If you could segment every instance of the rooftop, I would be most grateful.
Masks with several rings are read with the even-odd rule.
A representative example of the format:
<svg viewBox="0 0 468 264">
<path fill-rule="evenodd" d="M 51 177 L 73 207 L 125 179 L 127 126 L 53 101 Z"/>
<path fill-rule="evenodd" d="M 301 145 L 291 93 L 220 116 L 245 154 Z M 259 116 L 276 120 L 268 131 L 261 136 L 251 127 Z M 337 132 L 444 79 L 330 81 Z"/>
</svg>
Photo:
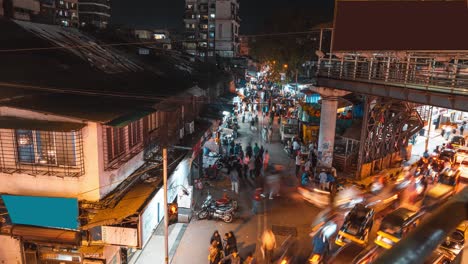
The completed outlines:
<svg viewBox="0 0 468 264">
<path fill-rule="evenodd" d="M 57 26 L 18 21 L 13 21 L 0 18 L 0 72 L 0 105 L 22 108 L 47 113 L 51 113 L 99 122 L 109 122 L 123 116 L 134 116 L 133 112 L 152 107 L 165 98 L 178 95 L 197 85 L 203 89 L 214 82 L 220 80 L 217 70 L 200 62 L 192 62 L 176 52 L 145 55 L 137 55 L 138 47 L 124 42 L 109 44 L 108 40 L 102 40 L 73 28 L 65 28 Z"/>
</svg>

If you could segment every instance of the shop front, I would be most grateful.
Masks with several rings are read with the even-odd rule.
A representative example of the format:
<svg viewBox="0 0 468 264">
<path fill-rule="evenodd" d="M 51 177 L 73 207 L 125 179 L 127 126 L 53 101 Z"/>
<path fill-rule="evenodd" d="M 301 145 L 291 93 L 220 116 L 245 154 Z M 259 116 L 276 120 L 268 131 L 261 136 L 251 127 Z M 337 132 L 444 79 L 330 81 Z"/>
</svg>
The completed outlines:
<svg viewBox="0 0 468 264">
<path fill-rule="evenodd" d="M 81 237 L 79 232 L 78 215 L 78 199 L 70 198 L 40 197 L 34 196 L 1 195 L 1 199 L 5 205 L 7 212 L 6 222 L 2 227 L 1 231 L 10 237 L 7 242 L 11 243 L 16 240 L 21 252 L 23 252 L 24 263 L 53 264 L 63 263 L 70 264 L 77 264 L 82 263 L 83 258 L 81 254 L 78 250 L 81 242 Z"/>
</svg>

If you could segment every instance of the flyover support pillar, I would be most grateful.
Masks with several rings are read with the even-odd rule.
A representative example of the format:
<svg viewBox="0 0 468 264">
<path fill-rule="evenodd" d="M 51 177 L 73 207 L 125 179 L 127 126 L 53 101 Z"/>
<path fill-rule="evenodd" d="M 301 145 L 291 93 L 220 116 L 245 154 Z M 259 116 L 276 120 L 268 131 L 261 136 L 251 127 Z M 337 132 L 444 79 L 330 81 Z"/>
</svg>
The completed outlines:
<svg viewBox="0 0 468 264">
<path fill-rule="evenodd" d="M 310 90 L 317 93 L 321 95 L 322 98 L 321 103 L 321 109 L 320 124 L 318 142 L 318 164 L 325 167 L 330 168 L 332 167 L 334 147 L 336 124 L 338 104 L 338 98 L 346 95 L 350 93 L 346 91 L 330 88 L 324 87 L 309 87 Z"/>
<path fill-rule="evenodd" d="M 322 100 L 320 122 L 320 126 L 318 144 L 318 160 L 320 165 L 326 167 L 330 168 L 332 167 L 335 136 L 337 113 L 338 105 L 338 97 L 323 97 Z"/>
</svg>

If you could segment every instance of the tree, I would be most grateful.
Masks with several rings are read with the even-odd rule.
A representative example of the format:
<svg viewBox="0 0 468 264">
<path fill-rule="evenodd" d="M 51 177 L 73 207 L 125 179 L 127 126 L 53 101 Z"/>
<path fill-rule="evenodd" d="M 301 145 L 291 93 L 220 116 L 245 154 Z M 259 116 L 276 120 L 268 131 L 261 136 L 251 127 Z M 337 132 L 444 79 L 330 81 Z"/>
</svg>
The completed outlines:
<svg viewBox="0 0 468 264">
<path fill-rule="evenodd" d="M 279 81 L 279 73 L 285 72 L 289 80 L 294 79 L 296 73 L 301 74 L 303 64 L 307 61 L 316 60 L 315 52 L 318 48 L 320 35 L 318 31 L 311 33 L 295 33 L 298 32 L 310 31 L 313 27 L 313 20 L 310 16 L 310 12 L 292 9 L 288 10 L 282 10 L 272 15 L 265 23 L 265 32 L 273 34 L 269 36 L 263 36 L 253 37 L 251 44 L 251 52 L 252 56 L 262 63 L 270 65 L 272 81 Z M 276 36 L 275 33 L 281 33 Z"/>
</svg>

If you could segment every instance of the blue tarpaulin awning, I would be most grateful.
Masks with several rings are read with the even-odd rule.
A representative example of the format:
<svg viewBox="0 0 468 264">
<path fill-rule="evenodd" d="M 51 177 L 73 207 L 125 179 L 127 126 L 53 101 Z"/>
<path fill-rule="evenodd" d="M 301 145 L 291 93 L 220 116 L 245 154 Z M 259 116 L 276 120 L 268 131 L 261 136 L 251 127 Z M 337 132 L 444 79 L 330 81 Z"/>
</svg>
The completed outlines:
<svg viewBox="0 0 468 264">
<path fill-rule="evenodd" d="M 1 195 L 9 214 L 12 224 L 36 226 L 52 228 L 78 230 L 78 200 L 74 198 L 54 198 L 48 197 L 26 196 L 5 195 Z"/>
</svg>

